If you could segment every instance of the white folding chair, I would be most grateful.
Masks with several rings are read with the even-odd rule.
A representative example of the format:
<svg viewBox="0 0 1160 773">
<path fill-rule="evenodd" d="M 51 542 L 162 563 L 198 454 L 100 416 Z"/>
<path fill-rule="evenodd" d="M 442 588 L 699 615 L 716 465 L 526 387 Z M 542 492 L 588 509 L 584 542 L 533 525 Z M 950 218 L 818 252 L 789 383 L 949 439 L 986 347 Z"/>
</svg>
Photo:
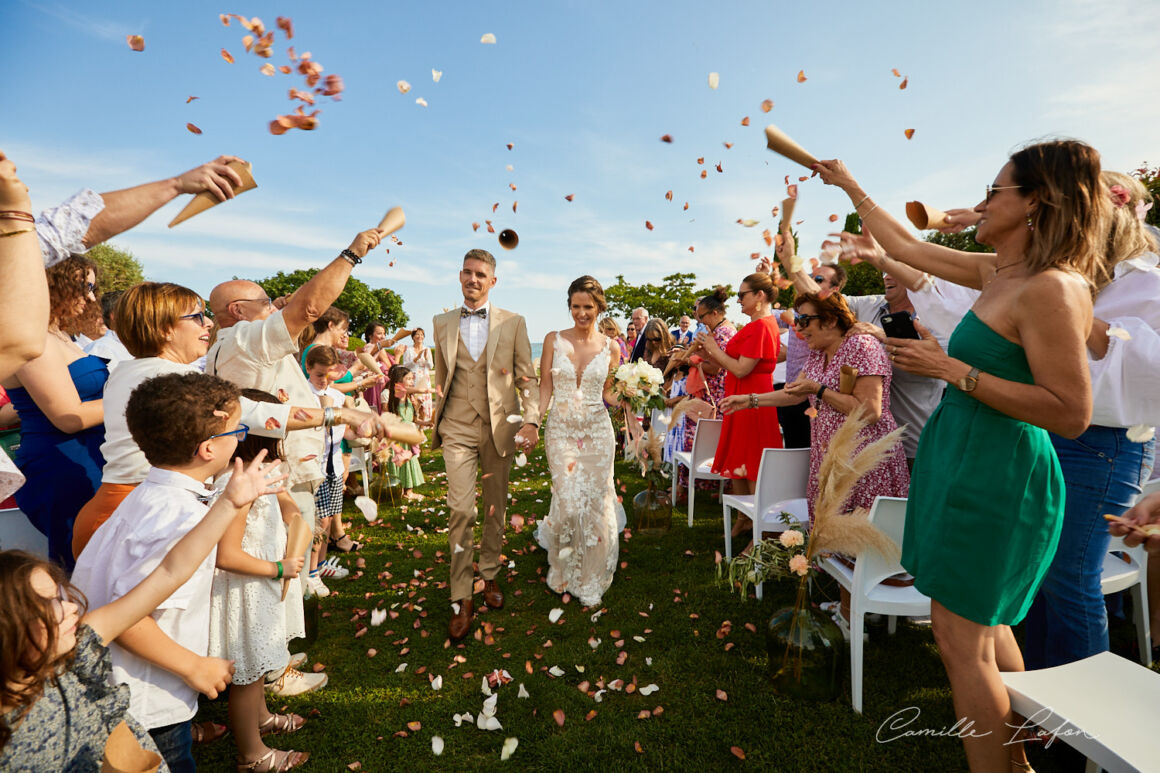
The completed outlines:
<svg viewBox="0 0 1160 773">
<path fill-rule="evenodd" d="M 1118 773 L 1155 770 L 1160 759 L 1160 733 L 1156 733 L 1156 708 L 1160 703 L 1160 675 L 1110 652 L 1102 653 L 1060 666 L 1037 670 L 999 673 L 1009 694 L 1013 711 L 1027 718 L 1087 757 L 1086 773 L 1096 773 L 1101 769 Z"/>
<path fill-rule="evenodd" d="M 36 529 L 21 510 L 14 508 L 0 509 L 0 550 L 19 549 L 41 556 L 47 556 L 48 548 L 47 538 Z"/>
<path fill-rule="evenodd" d="M 349 472 L 352 473 L 361 473 L 363 484 L 363 493 L 369 497 L 371 493 L 370 483 L 371 463 L 369 448 L 365 447 L 356 447 L 352 449 Z"/>
<path fill-rule="evenodd" d="M 930 616 L 931 600 L 913 587 L 883 584 L 884 579 L 906 572 L 897 560 L 889 560 L 874 550 L 867 550 L 858 556 L 853 569 L 831 556 L 821 561 L 821 568 L 850 593 L 851 700 L 854 710 L 862 714 L 863 648 L 864 615 L 871 613 L 888 615 L 888 630 L 892 634 L 896 631 L 896 616 Z M 903 498 L 877 497 L 874 502 L 869 515 L 871 521 L 901 547 L 903 539 L 907 500 Z"/>
<path fill-rule="evenodd" d="M 677 493 L 678 467 L 683 466 L 689 470 L 687 495 L 688 505 L 688 526 L 693 527 L 693 519 L 695 495 L 695 484 L 697 480 L 720 480 L 719 489 L 723 494 L 725 478 L 711 471 L 716 448 L 721 434 L 722 419 L 702 419 L 697 420 L 691 452 L 679 451 L 674 453 L 672 463 L 671 501 L 675 503 Z"/>
<path fill-rule="evenodd" d="M 804 529 L 808 529 L 808 508 L 806 503 L 809 469 L 809 449 L 771 449 L 764 449 L 753 494 L 745 495 L 728 494 L 721 497 L 723 513 L 726 558 L 732 559 L 732 511 L 736 510 L 748 516 L 754 523 L 754 540 L 760 539 L 763 533 L 783 531 L 790 527 L 779 518 L 782 511 L 789 512 L 797 519 Z M 763 583 L 756 585 L 756 595 L 759 600 L 763 598 Z"/>
<path fill-rule="evenodd" d="M 1106 595 L 1129 589 L 1133 600 L 1134 618 L 1141 660 L 1144 666 L 1150 667 L 1152 663 L 1151 655 L 1149 601 L 1147 592 L 1148 555 L 1143 545 L 1130 548 L 1125 545 L 1122 538 L 1112 536 L 1110 540 L 1108 550 L 1104 557 L 1101 579 L 1101 592 Z"/>
</svg>

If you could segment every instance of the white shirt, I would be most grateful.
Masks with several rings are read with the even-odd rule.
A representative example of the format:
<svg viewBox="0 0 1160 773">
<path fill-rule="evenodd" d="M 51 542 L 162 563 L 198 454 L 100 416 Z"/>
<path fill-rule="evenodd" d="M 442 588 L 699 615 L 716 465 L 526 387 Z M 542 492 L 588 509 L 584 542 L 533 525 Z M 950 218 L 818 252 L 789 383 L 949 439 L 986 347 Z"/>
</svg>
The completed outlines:
<svg viewBox="0 0 1160 773">
<path fill-rule="evenodd" d="M 331 438 L 328 444 L 330 448 L 335 473 L 341 477 L 345 469 L 341 446 L 341 442 L 345 433 L 346 425 L 336 425 L 331 428 Z M 330 398 L 330 405 L 335 408 L 341 408 L 347 396 L 332 386 L 330 386 L 324 390 L 319 389 L 312 383 L 308 382 L 311 389 L 314 394 L 319 405 L 321 405 L 320 397 L 325 396 Z M 323 474 L 325 475 L 327 462 L 325 452 L 318 459 Z"/>
<path fill-rule="evenodd" d="M 108 369 L 111 374 L 119 363 L 133 359 L 132 355 L 123 344 L 114 330 L 108 329 L 104 336 L 90 343 L 84 348 L 85 354 L 94 355 L 106 360 Z"/>
<path fill-rule="evenodd" d="M 111 373 L 104 390 L 105 440 L 100 449 L 105 461 L 102 473 L 102 483 L 135 485 L 144 480 L 152 467 L 130 434 L 124 412 L 132 391 L 147 379 L 163 374 L 200 372 L 194 364 L 182 364 L 158 357 L 130 359 Z M 253 401 L 243 397 L 241 401 L 242 412 L 241 423 L 247 425 L 256 434 L 268 437 L 285 437 L 290 405 Z M 312 401 L 299 405 L 313 405 Z"/>
<path fill-rule="evenodd" d="M 315 404 L 315 397 L 295 355 L 297 344 L 285 325 L 282 310 L 277 310 L 264 320 L 239 322 L 230 327 L 219 330 L 216 341 L 207 354 L 206 372 L 228 379 L 243 388 L 258 388 L 284 399 L 290 405 L 304 406 Z M 315 460 L 324 453 L 321 428 L 292 432 L 287 436 L 284 446 L 289 469 L 289 486 L 322 479 Z"/>
<path fill-rule="evenodd" d="M 1114 267 L 1113 280 L 1096 295 L 1093 311 L 1094 316 L 1127 333 L 1131 337 L 1127 340 L 1109 334 L 1108 351 L 1101 360 L 1089 359 L 1093 398 L 1092 425 L 1113 427 L 1150 426 L 1160 425 L 1160 390 L 1155 389 L 1160 376 L 1160 267 L 1160 255 L 1147 253 L 1141 256 L 1121 262 Z"/>
<path fill-rule="evenodd" d="M 145 480 L 121 504 L 90 540 L 77 562 L 71 581 L 86 595 L 91 610 L 121 598 L 150 574 L 180 539 L 204 518 L 209 506 L 197 498 L 212 493 L 212 489 L 182 473 L 152 467 Z M 129 712 L 148 730 L 190 720 L 197 711 L 198 693 L 174 673 L 146 661 L 112 642 L 108 643 L 113 665 L 112 682 L 129 684 L 131 695 Z M 151 614 L 161 630 L 180 645 L 203 657 L 208 654 L 211 588 L 216 557 L 216 546 L 184 585 L 179 588 Z"/>
<path fill-rule="evenodd" d="M 927 283 L 918 291 L 908 290 L 908 295 L 915 310 L 916 315 L 937 339 L 942 347 L 946 351 L 951 334 L 979 297 L 981 291 L 949 282 L 940 278 L 930 277 Z"/>
<path fill-rule="evenodd" d="M 461 335 L 467 347 L 469 353 L 474 360 L 478 360 L 484 349 L 488 340 L 489 324 L 489 318 L 474 315 L 461 316 L 459 326 Z M 491 315 L 490 302 L 486 302 L 481 308 L 487 310 L 487 314 Z M 462 305 L 461 309 L 472 311 L 471 309 L 467 309 L 466 305 Z"/>
<path fill-rule="evenodd" d="M 35 226 L 45 265 L 49 267 L 64 260 L 74 253 L 84 253 L 87 249 L 83 242 L 93 218 L 106 207 L 100 195 L 89 189 L 82 189 L 57 207 L 43 211 L 36 219 Z"/>
</svg>

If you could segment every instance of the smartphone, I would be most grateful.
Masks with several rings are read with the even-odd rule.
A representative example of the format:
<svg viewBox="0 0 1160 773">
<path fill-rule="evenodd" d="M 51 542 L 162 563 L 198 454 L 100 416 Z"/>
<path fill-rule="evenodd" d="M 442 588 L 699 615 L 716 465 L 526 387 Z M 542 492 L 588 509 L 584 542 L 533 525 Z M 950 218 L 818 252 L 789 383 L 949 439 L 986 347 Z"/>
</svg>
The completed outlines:
<svg viewBox="0 0 1160 773">
<path fill-rule="evenodd" d="M 891 313 L 882 317 L 882 327 L 888 337 L 904 339 L 919 339 L 920 337 L 915 327 L 911 314 L 907 311 L 901 311 L 896 313 Z"/>
</svg>

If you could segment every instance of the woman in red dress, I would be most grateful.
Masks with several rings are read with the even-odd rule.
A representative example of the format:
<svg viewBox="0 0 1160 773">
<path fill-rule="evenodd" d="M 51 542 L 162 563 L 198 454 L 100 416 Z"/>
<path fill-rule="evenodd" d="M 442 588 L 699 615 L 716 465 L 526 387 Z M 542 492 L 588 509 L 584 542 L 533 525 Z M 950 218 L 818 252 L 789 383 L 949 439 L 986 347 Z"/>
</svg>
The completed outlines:
<svg viewBox="0 0 1160 773">
<path fill-rule="evenodd" d="M 742 327 L 722 351 L 712 335 L 702 332 L 697 335 L 694 346 L 708 359 L 725 370 L 725 397 L 740 394 L 759 394 L 773 390 L 773 371 L 779 359 L 780 340 L 776 319 L 772 314 L 776 290 L 769 275 L 764 273 L 753 273 L 741 282 L 737 296 L 742 312 L 751 318 L 751 322 Z M 722 429 L 712 468 L 713 472 L 731 479 L 733 494 L 753 494 L 763 449 L 783 446 L 776 408 L 756 408 L 741 416 L 727 415 L 723 417 Z M 735 536 L 750 530 L 752 526 L 750 519 L 740 515 L 732 530 Z"/>
</svg>

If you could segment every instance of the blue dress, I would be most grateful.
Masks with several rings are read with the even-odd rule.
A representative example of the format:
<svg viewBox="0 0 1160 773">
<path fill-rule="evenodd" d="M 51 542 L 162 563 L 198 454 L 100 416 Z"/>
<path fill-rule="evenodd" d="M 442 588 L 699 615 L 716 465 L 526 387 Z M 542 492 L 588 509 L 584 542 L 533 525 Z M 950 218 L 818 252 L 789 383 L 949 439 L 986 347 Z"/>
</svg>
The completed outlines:
<svg viewBox="0 0 1160 773">
<path fill-rule="evenodd" d="M 8 389 L 8 394 L 21 419 L 21 443 L 13 460 L 28 480 L 15 494 L 16 503 L 36 528 L 48 538 L 49 558 L 71 571 L 75 563 L 72 554 L 72 534 L 74 521 L 81 508 L 93 497 L 100 484 L 104 459 L 100 451 L 105 435 L 103 423 L 72 434 L 63 432 L 55 427 L 23 387 Z M 68 371 L 81 401 L 101 399 L 108 372 L 105 361 L 95 356 L 86 356 L 69 363 Z"/>
</svg>

